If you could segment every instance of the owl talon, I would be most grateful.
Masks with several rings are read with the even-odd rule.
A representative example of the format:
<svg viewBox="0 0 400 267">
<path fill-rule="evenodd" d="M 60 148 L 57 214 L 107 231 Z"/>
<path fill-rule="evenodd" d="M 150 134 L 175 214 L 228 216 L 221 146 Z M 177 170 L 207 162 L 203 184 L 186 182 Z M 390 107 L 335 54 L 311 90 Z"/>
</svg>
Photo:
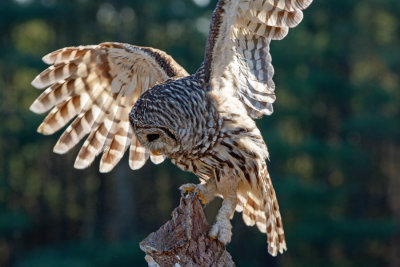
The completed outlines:
<svg viewBox="0 0 400 267">
<path fill-rule="evenodd" d="M 179 188 L 181 192 L 181 197 L 182 197 L 188 192 L 194 192 L 192 200 L 194 200 L 196 197 L 199 198 L 200 202 L 204 205 L 208 203 L 206 195 L 206 193 L 204 190 L 204 189 L 201 184 L 197 185 L 193 184 L 184 184 Z"/>
<path fill-rule="evenodd" d="M 230 220 L 218 221 L 215 223 L 211 229 L 209 234 L 210 238 L 215 239 L 216 239 L 225 245 L 229 243 L 231 241 L 232 233 L 232 227 L 229 221 Z"/>
<path fill-rule="evenodd" d="M 179 188 L 181 192 L 181 196 L 183 196 L 188 192 L 193 192 L 195 189 L 196 185 L 192 184 L 185 184 L 179 187 Z"/>
<path fill-rule="evenodd" d="M 204 195 L 200 193 L 199 192 L 198 197 L 203 205 L 206 205 L 208 203 Z"/>
</svg>

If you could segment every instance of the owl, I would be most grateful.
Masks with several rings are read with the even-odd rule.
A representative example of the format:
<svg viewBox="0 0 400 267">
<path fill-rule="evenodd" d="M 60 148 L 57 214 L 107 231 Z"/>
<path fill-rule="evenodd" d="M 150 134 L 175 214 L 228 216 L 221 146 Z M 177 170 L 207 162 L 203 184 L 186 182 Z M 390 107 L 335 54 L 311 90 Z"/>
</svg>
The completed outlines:
<svg viewBox="0 0 400 267">
<path fill-rule="evenodd" d="M 225 244 L 230 243 L 232 232 L 231 219 L 235 211 L 242 212 L 243 221 L 250 226 L 256 225 L 260 231 L 267 234 L 268 252 L 274 256 L 286 250 L 284 232 L 277 199 L 266 164 L 269 154 L 266 145 L 254 120 L 273 113 L 273 104 L 276 98 L 273 77 L 274 71 L 269 50 L 270 41 L 285 38 L 289 28 L 297 26 L 303 18 L 302 11 L 311 4 L 312 0 L 220 0 L 213 13 L 203 62 L 195 74 L 190 75 L 171 56 L 157 49 L 112 42 L 95 45 L 62 48 L 43 57 L 43 61 L 51 66 L 36 77 L 32 83 L 34 87 L 45 90 L 31 105 L 30 110 L 36 113 L 43 113 L 51 110 L 37 130 L 44 135 L 52 134 L 69 124 L 54 147 L 54 152 L 62 154 L 68 151 L 88 135 L 77 156 L 74 167 L 80 169 L 88 167 L 101 152 L 100 172 L 110 172 L 129 148 L 129 166 L 134 170 L 141 168 L 149 158 L 155 164 L 161 163 L 166 157 L 183 170 L 193 172 L 200 180 L 200 184 L 186 184 L 181 187 L 182 192 L 194 191 L 203 203 L 208 203 L 216 196 L 224 198 L 209 235 Z"/>
</svg>

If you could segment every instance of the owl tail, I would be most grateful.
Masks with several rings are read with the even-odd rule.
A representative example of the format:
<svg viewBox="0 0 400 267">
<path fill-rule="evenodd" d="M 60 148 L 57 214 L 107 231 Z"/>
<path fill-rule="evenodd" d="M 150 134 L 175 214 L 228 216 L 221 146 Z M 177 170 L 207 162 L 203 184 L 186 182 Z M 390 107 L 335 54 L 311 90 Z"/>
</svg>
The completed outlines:
<svg viewBox="0 0 400 267">
<path fill-rule="evenodd" d="M 238 197 L 238 204 L 236 208 L 238 212 L 243 211 L 242 217 L 246 225 L 252 226 L 256 224 L 260 231 L 267 234 L 268 251 L 272 256 L 276 256 L 278 252 L 282 253 L 287 249 L 281 217 L 277 200 L 273 186 L 268 172 L 266 166 L 262 167 L 259 177 L 257 177 L 258 185 L 253 187 L 248 181 L 239 184 L 237 193 Z"/>
</svg>

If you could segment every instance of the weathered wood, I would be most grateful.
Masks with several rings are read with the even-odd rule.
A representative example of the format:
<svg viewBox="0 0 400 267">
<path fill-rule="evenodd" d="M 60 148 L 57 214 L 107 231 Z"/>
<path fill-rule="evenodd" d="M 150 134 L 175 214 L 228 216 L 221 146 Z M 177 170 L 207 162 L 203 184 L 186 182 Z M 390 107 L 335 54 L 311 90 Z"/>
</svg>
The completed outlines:
<svg viewBox="0 0 400 267">
<path fill-rule="evenodd" d="M 161 266 L 235 266 L 230 254 L 226 250 L 225 246 L 218 241 L 209 237 L 209 233 L 210 227 L 207 222 L 201 205 L 198 198 L 193 198 L 193 193 L 189 193 L 180 199 L 180 204 L 172 213 L 172 219 L 166 223 L 158 230 L 150 235 L 140 243 L 140 247 L 146 254 L 145 258 L 150 267 Z"/>
</svg>

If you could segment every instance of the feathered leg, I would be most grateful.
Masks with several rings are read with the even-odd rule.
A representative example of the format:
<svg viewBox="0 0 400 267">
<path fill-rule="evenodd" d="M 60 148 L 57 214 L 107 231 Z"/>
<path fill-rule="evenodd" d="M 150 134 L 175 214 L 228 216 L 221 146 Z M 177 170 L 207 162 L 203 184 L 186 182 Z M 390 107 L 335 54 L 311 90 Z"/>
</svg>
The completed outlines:
<svg viewBox="0 0 400 267">
<path fill-rule="evenodd" d="M 216 217 L 216 222 L 212 227 L 210 232 L 210 236 L 217 239 L 224 244 L 228 244 L 231 240 L 232 234 L 232 226 L 230 221 L 232 218 L 236 208 L 238 202 L 236 193 L 238 184 L 232 177 L 235 177 L 236 173 L 233 173 L 231 169 L 223 169 L 218 173 L 220 174 L 219 179 L 216 179 L 216 183 L 218 195 L 223 196 L 223 201 L 221 206 Z"/>
<path fill-rule="evenodd" d="M 236 191 L 232 191 L 231 193 L 227 194 L 223 194 L 224 199 L 221 207 L 218 212 L 215 223 L 212 227 L 210 232 L 210 236 L 217 239 L 224 244 L 228 244 L 231 240 L 232 232 L 232 226 L 230 222 L 233 216 L 237 203 Z"/>
<path fill-rule="evenodd" d="M 229 180 L 221 179 L 221 181 L 217 184 L 215 179 L 211 179 L 206 182 L 198 184 L 192 184 L 190 183 L 182 185 L 180 188 L 183 194 L 188 191 L 195 192 L 204 205 L 205 204 L 213 200 L 216 194 L 221 195 L 224 199 L 216 217 L 216 222 L 212 227 L 210 233 L 210 237 L 217 239 L 224 244 L 228 244 L 231 240 L 232 232 L 231 233 L 232 228 L 230 220 L 233 216 L 237 204 L 236 189 L 228 190 L 233 186 L 229 182 Z"/>
</svg>

